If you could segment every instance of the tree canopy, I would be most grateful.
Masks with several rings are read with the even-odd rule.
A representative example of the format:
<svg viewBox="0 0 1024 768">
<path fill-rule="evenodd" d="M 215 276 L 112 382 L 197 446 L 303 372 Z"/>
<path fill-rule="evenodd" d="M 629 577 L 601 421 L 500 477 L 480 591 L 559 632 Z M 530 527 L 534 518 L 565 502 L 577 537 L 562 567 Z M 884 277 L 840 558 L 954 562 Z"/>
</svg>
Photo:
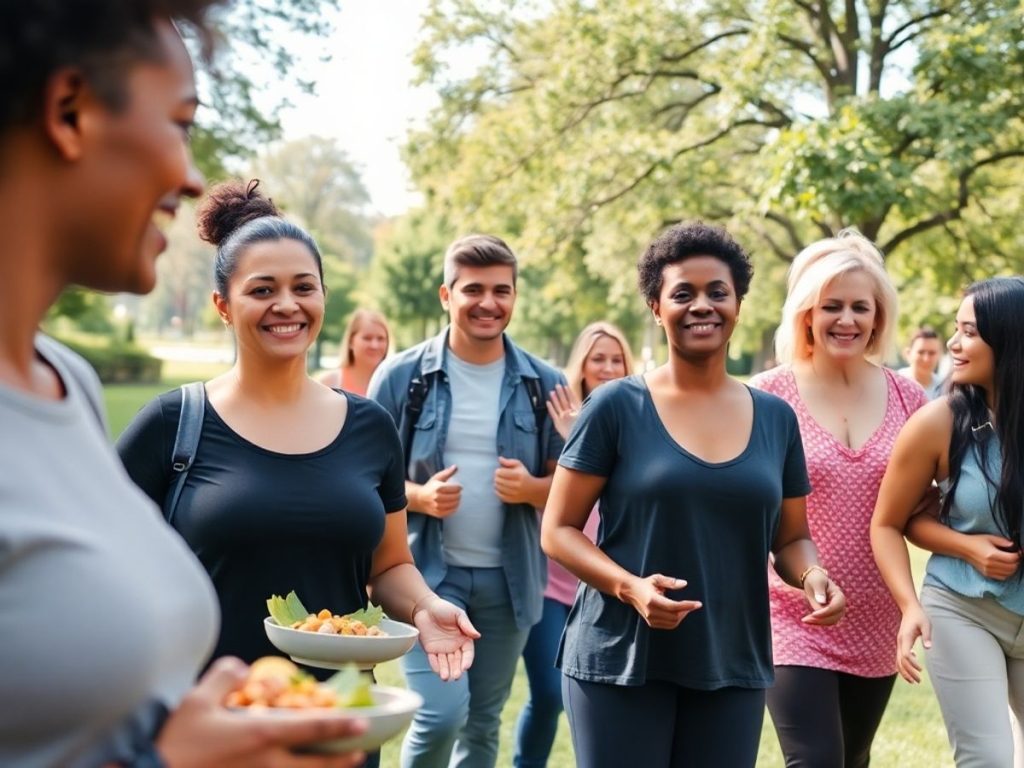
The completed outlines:
<svg viewBox="0 0 1024 768">
<path fill-rule="evenodd" d="M 611 305 L 636 304 L 631 265 L 647 240 L 667 224 L 696 217 L 723 222 L 756 254 L 757 271 L 742 344 L 756 348 L 777 320 L 784 266 L 806 243 L 852 225 L 883 247 L 896 280 L 917 302 L 954 291 L 970 280 L 998 271 L 1024 271 L 1024 240 L 1018 231 L 1024 149 L 1024 7 L 1018 0 L 563 0 L 525 4 L 511 0 L 434 0 L 417 56 L 421 80 L 437 88 L 441 100 L 423 129 L 411 134 L 405 154 L 429 205 L 464 229 L 487 229 L 511 236 L 525 257 L 568 286 L 581 267 L 608 284 Z M 909 313 L 919 319 L 934 311 L 935 301 Z"/>
</svg>

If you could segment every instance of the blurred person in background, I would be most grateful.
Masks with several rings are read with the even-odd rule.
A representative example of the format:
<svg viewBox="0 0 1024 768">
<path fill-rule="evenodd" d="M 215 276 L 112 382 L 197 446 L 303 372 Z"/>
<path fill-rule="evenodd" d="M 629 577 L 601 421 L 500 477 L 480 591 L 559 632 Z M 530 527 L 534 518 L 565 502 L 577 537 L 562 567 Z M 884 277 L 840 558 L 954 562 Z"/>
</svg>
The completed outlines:
<svg viewBox="0 0 1024 768">
<path fill-rule="evenodd" d="M 944 380 L 937 373 L 943 353 L 943 345 L 936 331 L 928 327 L 921 327 L 916 330 L 903 354 L 908 363 L 907 367 L 899 368 L 898 373 L 917 382 L 924 390 L 929 400 L 933 400 L 942 394 Z"/>
<path fill-rule="evenodd" d="M 354 311 L 347 325 L 339 350 L 339 366 L 334 370 L 326 371 L 319 376 L 317 380 L 329 387 L 365 396 L 373 373 L 388 354 L 390 343 L 390 332 L 385 317 L 379 312 L 371 309 L 359 308 Z"/>
</svg>

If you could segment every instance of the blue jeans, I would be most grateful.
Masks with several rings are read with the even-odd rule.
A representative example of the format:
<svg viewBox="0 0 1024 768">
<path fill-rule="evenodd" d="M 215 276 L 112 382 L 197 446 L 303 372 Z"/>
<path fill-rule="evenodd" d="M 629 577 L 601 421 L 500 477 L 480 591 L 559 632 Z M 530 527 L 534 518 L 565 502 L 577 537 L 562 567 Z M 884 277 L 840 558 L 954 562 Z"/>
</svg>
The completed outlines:
<svg viewBox="0 0 1024 768">
<path fill-rule="evenodd" d="M 513 765 L 517 768 L 542 768 L 546 766 L 557 731 L 559 716 L 563 709 L 560 670 L 554 666 L 558 647 L 566 622 L 570 607 L 547 596 L 544 600 L 542 617 L 539 623 L 533 626 L 522 655 L 529 683 L 529 698 L 520 715 L 517 726 L 516 745 Z"/>
<path fill-rule="evenodd" d="M 465 609 L 482 637 L 476 641 L 474 663 L 466 675 L 456 681 L 442 682 L 430 667 L 424 652 L 418 644 L 401 660 L 408 687 L 423 696 L 424 704 L 417 712 L 402 744 L 401 762 L 402 768 L 491 768 L 496 764 L 501 711 L 509 695 L 518 660 L 527 639 L 528 631 L 517 627 L 504 573 L 501 568 L 475 568 L 449 567 L 444 579 L 435 591 L 441 596 Z"/>
</svg>

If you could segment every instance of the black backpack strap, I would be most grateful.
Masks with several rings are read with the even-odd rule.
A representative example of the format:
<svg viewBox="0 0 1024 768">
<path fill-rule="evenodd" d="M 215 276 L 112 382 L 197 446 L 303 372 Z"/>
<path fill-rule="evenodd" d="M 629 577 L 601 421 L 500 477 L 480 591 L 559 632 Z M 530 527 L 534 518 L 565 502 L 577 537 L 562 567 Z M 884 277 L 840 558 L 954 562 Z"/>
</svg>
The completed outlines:
<svg viewBox="0 0 1024 768">
<path fill-rule="evenodd" d="M 182 402 L 178 425 L 171 460 L 173 479 L 164 504 L 164 517 L 170 525 L 189 471 L 195 459 L 201 434 L 205 410 L 205 390 L 203 382 L 192 382 L 181 387 Z"/>
<path fill-rule="evenodd" d="M 541 431 L 544 420 L 548 414 L 547 413 L 546 403 L 541 386 L 540 378 L 523 377 L 527 390 L 533 412 L 538 433 Z"/>
<path fill-rule="evenodd" d="M 543 424 L 548 415 L 540 379 L 524 376 L 523 381 L 526 386 L 528 395 L 535 418 L 537 436 L 538 476 L 542 475 L 546 467 L 545 445 L 543 431 Z"/>
<path fill-rule="evenodd" d="M 418 370 L 409 383 L 405 408 L 405 427 L 403 437 L 403 448 L 407 467 L 410 459 L 411 445 L 415 427 L 419 420 L 430 386 L 429 378 Z"/>
</svg>

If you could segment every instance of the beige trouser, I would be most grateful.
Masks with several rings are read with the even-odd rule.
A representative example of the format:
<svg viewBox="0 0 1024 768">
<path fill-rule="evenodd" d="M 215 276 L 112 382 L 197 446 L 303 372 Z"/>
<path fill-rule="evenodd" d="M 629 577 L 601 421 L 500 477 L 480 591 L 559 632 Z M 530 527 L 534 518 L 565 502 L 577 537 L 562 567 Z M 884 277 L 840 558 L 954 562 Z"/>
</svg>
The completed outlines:
<svg viewBox="0 0 1024 768">
<path fill-rule="evenodd" d="M 948 590 L 926 585 L 922 590 L 922 604 L 932 624 L 932 647 L 927 653 L 927 665 L 932 684 L 938 699 L 958 768 L 1014 768 L 1014 739 L 1006 702 L 1019 719 L 1024 717 L 1024 616 L 1009 611 L 991 598 L 968 598 Z"/>
</svg>

